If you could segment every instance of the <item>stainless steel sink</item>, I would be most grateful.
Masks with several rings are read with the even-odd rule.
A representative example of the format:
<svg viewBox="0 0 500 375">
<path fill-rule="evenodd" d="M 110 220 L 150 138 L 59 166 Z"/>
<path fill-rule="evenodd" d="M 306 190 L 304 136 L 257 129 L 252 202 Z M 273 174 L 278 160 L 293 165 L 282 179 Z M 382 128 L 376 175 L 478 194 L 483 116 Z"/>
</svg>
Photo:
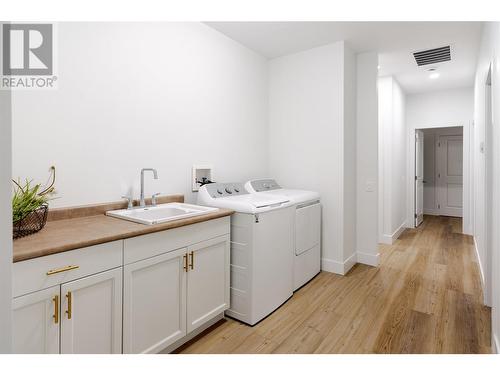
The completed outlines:
<svg viewBox="0 0 500 375">
<path fill-rule="evenodd" d="M 219 210 L 218 208 L 214 208 L 188 204 L 184 203 L 166 203 L 168 204 L 163 204 L 141 208 L 126 209 L 110 211 L 106 212 L 106 215 L 134 222 L 142 224 L 150 225 L 162 223 L 174 220 L 186 218 L 201 215 Z"/>
</svg>

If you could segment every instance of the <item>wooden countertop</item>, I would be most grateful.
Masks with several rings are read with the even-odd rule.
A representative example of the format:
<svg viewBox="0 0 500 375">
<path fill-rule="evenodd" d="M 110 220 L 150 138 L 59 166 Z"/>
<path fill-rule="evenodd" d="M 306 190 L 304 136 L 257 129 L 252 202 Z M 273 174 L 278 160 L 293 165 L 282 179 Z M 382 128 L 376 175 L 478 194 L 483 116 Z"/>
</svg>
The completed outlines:
<svg viewBox="0 0 500 375">
<path fill-rule="evenodd" d="M 153 225 L 145 225 L 107 216 L 102 213 L 95 215 L 59 219 L 48 221 L 45 227 L 39 232 L 30 236 L 14 240 L 13 245 L 13 262 L 17 262 L 71 250 L 113 241 L 166 230 L 232 215 L 233 211 L 225 209 L 220 210 L 197 216 Z M 87 213 L 92 211 L 87 208 Z"/>
</svg>

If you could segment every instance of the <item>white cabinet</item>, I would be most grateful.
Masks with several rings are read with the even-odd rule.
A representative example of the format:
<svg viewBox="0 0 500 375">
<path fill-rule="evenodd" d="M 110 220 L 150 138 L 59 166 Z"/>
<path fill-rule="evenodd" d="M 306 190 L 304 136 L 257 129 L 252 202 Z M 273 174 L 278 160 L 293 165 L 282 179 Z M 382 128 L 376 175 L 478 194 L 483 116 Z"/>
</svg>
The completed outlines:
<svg viewBox="0 0 500 375">
<path fill-rule="evenodd" d="M 15 298 L 13 302 L 13 352 L 38 354 L 53 353 L 72 353 L 76 354 L 93 353 L 97 354 L 121 353 L 122 309 L 122 268 L 111 270 L 39 291 Z"/>
<path fill-rule="evenodd" d="M 187 276 L 187 333 L 189 333 L 224 311 L 229 307 L 229 283 L 230 277 L 229 270 L 230 252 L 229 235 L 220 237 L 203 242 L 188 247 L 189 266 Z"/>
<path fill-rule="evenodd" d="M 189 334 L 198 328 L 202 329 L 213 323 L 220 314 L 229 307 L 229 239 L 230 217 L 223 217 L 218 219 L 112 242 L 14 263 L 13 270 L 13 344 L 15 353 L 156 353 L 173 347 L 190 338 Z"/>
<path fill-rule="evenodd" d="M 172 251 L 124 266 L 124 304 L 123 353 L 156 353 L 168 347 L 202 325 L 223 312 L 229 307 L 229 258 L 230 250 L 229 235 L 224 235 L 176 250 Z"/>
<path fill-rule="evenodd" d="M 100 273 L 70 282 L 61 285 L 61 354 L 106 354 L 121 353 L 122 327 L 122 268 L 119 268 Z"/>
<path fill-rule="evenodd" d="M 60 286 L 53 287 L 18 297 L 13 299 L 13 352 L 23 354 L 42 354 L 59 353 L 60 311 Z"/>
<path fill-rule="evenodd" d="M 186 248 L 183 248 L 124 266 L 124 326 L 123 349 L 124 353 L 157 353 L 186 335 L 186 281 L 187 259 Z"/>
</svg>

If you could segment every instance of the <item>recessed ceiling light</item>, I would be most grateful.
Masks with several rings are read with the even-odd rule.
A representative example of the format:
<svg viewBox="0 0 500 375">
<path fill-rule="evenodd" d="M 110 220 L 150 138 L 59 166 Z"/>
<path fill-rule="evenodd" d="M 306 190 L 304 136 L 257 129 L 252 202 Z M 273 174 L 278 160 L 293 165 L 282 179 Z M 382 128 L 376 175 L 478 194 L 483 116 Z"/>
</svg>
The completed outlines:
<svg viewBox="0 0 500 375">
<path fill-rule="evenodd" d="M 434 72 L 430 74 L 429 77 L 431 79 L 437 79 L 440 75 L 439 73 L 435 72 Z"/>
</svg>

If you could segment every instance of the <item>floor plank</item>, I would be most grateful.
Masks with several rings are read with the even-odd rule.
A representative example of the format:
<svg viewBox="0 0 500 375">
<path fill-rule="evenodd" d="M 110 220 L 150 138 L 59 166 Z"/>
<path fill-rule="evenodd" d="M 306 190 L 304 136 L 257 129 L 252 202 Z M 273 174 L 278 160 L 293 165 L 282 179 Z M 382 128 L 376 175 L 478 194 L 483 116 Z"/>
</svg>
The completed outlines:
<svg viewBox="0 0 500 375">
<path fill-rule="evenodd" d="M 358 264 L 345 276 L 322 272 L 298 292 L 278 310 L 253 328 L 228 318 L 212 329 L 202 334 L 176 351 L 180 353 L 490 353 L 491 310 L 482 304 L 483 299 L 478 266 L 474 253 L 472 237 L 460 234 L 462 222 L 459 218 L 426 216 L 422 225 L 416 229 L 407 229 L 393 245 L 380 245 L 381 265 L 376 268 Z"/>
</svg>

